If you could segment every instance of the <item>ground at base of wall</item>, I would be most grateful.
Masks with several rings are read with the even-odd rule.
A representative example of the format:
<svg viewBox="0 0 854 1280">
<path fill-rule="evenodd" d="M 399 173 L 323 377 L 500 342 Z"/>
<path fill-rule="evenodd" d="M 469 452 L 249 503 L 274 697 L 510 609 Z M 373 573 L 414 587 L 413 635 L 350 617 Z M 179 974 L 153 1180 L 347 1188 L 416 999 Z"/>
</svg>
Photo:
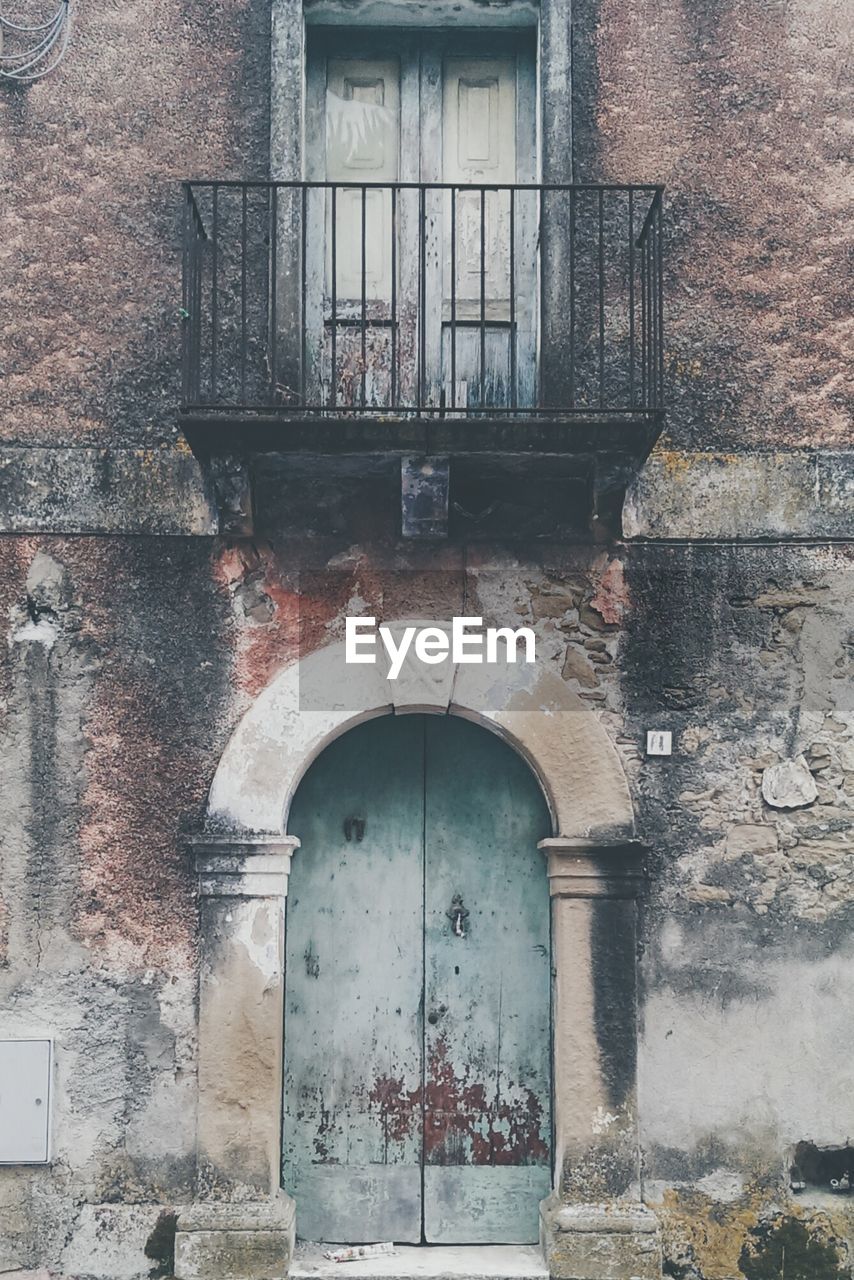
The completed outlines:
<svg viewBox="0 0 854 1280">
<path fill-rule="evenodd" d="M 396 1246 L 392 1254 L 340 1264 L 323 1258 L 324 1252 L 339 1246 L 301 1242 L 297 1247 L 289 1272 L 290 1280 L 331 1280 L 344 1275 L 352 1280 L 480 1280 L 541 1280 L 549 1274 L 539 1246 L 502 1246 L 498 1245 L 450 1246 Z"/>
</svg>

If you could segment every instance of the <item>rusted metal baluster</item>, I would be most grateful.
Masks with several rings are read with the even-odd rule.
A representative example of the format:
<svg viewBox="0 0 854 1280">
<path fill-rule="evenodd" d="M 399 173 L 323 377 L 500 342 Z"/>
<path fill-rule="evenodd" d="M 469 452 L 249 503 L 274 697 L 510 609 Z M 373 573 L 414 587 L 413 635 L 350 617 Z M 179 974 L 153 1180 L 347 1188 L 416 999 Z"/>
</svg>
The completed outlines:
<svg viewBox="0 0 854 1280">
<path fill-rule="evenodd" d="M 426 194 L 425 187 L 421 183 L 419 190 L 419 294 L 418 312 L 419 348 L 417 380 L 417 408 L 420 414 L 425 404 L 426 382 L 426 327 L 425 323 L 426 311 Z"/>
<path fill-rule="evenodd" d="M 569 287 L 570 303 L 569 348 L 570 377 L 569 390 L 569 408 L 574 410 L 576 402 L 576 302 L 575 298 L 576 256 L 575 243 L 576 221 L 576 192 L 574 188 L 570 188 L 569 195 L 570 210 L 569 229 Z"/>
<path fill-rule="evenodd" d="M 397 187 L 391 186 L 391 312 L 390 316 L 391 330 L 391 377 L 390 396 L 392 409 L 397 408 L 398 388 L 397 364 L 398 360 L 397 325 Z"/>
<path fill-rule="evenodd" d="M 366 269 L 366 204 L 367 190 L 364 184 L 361 189 L 361 257 L 360 261 L 361 273 L 361 389 L 360 402 L 363 409 L 366 405 L 367 366 Z"/>
<path fill-rule="evenodd" d="M 307 251 L 308 247 L 307 214 L 307 186 L 302 183 L 301 192 L 301 256 L 300 271 L 301 275 L 300 348 L 300 381 L 299 404 L 305 408 L 308 394 L 306 372 L 308 359 L 306 318 L 307 310 Z"/>
<path fill-rule="evenodd" d="M 601 410 L 604 406 L 604 333 L 605 329 L 604 282 L 604 193 L 601 187 L 598 192 L 598 367 L 598 383 L 599 387 L 598 396 L 598 405 Z"/>
<path fill-rule="evenodd" d="M 218 363 L 218 268 L 219 246 L 219 187 L 215 182 L 212 192 L 212 256 L 211 279 L 211 336 L 210 359 L 210 399 L 212 403 L 216 401 Z"/>
<path fill-rule="evenodd" d="M 330 389 L 331 405 L 334 409 L 337 404 L 337 188 L 333 185 L 331 189 L 331 385 Z"/>
<path fill-rule="evenodd" d="M 485 279 L 486 269 L 486 236 L 485 232 L 486 204 L 486 189 L 481 187 L 480 196 L 480 351 L 480 409 L 486 408 L 486 333 L 485 312 L 486 283 Z"/>
<path fill-rule="evenodd" d="M 269 204 L 271 218 L 270 239 L 270 318 L 269 322 L 271 402 L 276 403 L 278 376 L 278 299 L 277 295 L 278 285 L 278 186 L 272 185 Z"/>
<path fill-rule="evenodd" d="M 511 407 L 515 409 L 518 403 L 517 382 L 517 340 L 515 279 L 516 275 L 515 252 L 515 189 L 511 187 L 509 191 L 509 316 L 510 324 L 509 341 Z"/>
<path fill-rule="evenodd" d="M 642 231 L 639 246 L 641 257 L 640 269 L 641 289 L 641 394 L 642 407 L 645 411 L 649 407 L 647 378 L 648 372 L 647 347 L 647 281 L 646 258 L 646 227 Z"/>
<path fill-rule="evenodd" d="M 456 381 L 457 347 L 456 296 L 457 264 L 457 187 L 451 187 L 451 327 L 450 346 L 451 408 L 456 409 L 457 390 Z"/>
<path fill-rule="evenodd" d="M 245 184 L 241 190 L 241 279 L 240 298 L 241 318 L 240 322 L 241 340 L 240 383 L 242 404 L 246 403 L 247 328 L 247 188 Z"/>
<path fill-rule="evenodd" d="M 186 407 L 190 399 L 189 391 L 190 373 L 190 343 L 192 332 L 192 314 L 190 308 L 190 282 L 189 278 L 190 266 L 192 219 L 191 189 L 188 184 L 184 184 L 185 194 L 182 255 L 182 301 L 181 306 L 182 330 L 182 406 Z"/>
<path fill-rule="evenodd" d="M 663 198 L 660 190 L 657 194 L 657 284 L 658 306 L 658 330 L 657 335 L 658 355 L 659 391 L 657 408 L 661 410 L 664 406 L 664 337 L 663 314 L 663 260 L 662 243 L 663 221 Z"/>
<path fill-rule="evenodd" d="M 635 269 L 634 258 L 634 219 L 633 188 L 630 187 L 628 193 L 628 239 L 629 261 L 629 387 L 629 409 L 633 411 L 635 404 L 635 314 L 634 273 Z"/>
</svg>

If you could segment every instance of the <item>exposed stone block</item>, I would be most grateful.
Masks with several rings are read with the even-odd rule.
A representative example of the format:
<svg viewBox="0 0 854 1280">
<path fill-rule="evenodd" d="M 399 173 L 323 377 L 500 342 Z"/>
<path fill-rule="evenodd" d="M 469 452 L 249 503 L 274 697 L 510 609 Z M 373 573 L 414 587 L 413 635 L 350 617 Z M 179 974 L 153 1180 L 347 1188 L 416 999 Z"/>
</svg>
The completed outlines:
<svg viewBox="0 0 854 1280">
<path fill-rule="evenodd" d="M 563 678 L 567 680 L 576 679 L 583 688 L 591 688 L 596 686 L 598 681 L 595 670 L 590 660 L 581 649 L 572 645 L 568 645 L 562 671 Z"/>
<path fill-rule="evenodd" d="M 631 538 L 760 538 L 780 535 L 802 537 L 847 537 L 850 533 L 851 488 L 854 483 L 854 454 L 842 451 L 820 455 L 806 450 L 755 454 L 722 454 L 658 450 L 653 454 L 628 490 L 623 515 L 624 534 Z"/>
<path fill-rule="evenodd" d="M 805 758 L 801 755 L 792 760 L 786 760 L 771 766 L 764 772 L 762 782 L 762 795 L 767 804 L 777 809 L 791 809 L 805 807 L 814 803 L 818 795 L 817 786 Z"/>
<path fill-rule="evenodd" d="M 746 855 L 759 855 L 777 852 L 778 844 L 778 836 L 775 826 L 743 823 L 735 825 L 728 831 L 726 839 L 726 856 L 732 858 Z"/>
<path fill-rule="evenodd" d="M 288 1197 L 268 1203 L 232 1204 L 202 1204 L 193 1206 L 180 1215 L 175 1241 L 175 1280 L 267 1280 L 282 1280 L 287 1274 L 294 1247 L 294 1203 Z"/>
<path fill-rule="evenodd" d="M 544 1203 L 541 1212 L 542 1241 L 551 1277 L 555 1280 L 662 1280 L 662 1253 L 658 1221 L 655 1215 L 643 1205 L 609 1206 L 561 1205 Z"/>
<path fill-rule="evenodd" d="M 218 520 L 209 485 L 196 458 L 183 449 L 120 450 L 77 448 L 26 448 L 4 447 L 0 453 L 0 532 L 47 532 L 61 534 L 114 533 L 210 536 L 218 532 Z"/>
</svg>

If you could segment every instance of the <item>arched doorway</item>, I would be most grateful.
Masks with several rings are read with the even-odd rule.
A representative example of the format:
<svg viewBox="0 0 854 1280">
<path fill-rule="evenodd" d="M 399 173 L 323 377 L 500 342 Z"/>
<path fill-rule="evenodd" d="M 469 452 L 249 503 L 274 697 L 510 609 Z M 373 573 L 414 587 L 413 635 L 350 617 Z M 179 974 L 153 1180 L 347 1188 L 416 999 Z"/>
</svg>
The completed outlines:
<svg viewBox="0 0 854 1280">
<path fill-rule="evenodd" d="M 300 1236 L 322 1240 L 527 1243 L 538 1239 L 538 1203 L 551 1189 L 550 893 L 542 854 L 536 846 L 552 830 L 548 807 L 529 765 L 495 734 L 457 716 L 384 716 L 354 728 L 328 746 L 305 774 L 292 803 L 288 828 L 302 843 L 291 868 L 286 935 L 283 1184 L 298 1202 Z"/>
</svg>

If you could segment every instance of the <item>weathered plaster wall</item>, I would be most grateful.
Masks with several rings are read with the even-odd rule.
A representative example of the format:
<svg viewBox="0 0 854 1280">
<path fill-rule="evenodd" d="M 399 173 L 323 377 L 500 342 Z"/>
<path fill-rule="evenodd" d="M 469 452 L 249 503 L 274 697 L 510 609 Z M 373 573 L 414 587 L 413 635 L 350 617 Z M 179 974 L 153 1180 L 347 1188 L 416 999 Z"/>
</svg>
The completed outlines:
<svg viewBox="0 0 854 1280">
<path fill-rule="evenodd" d="M 209 542 L 5 539 L 0 550 L 4 642 L 0 648 L 3 822 L 0 867 L 0 1004 L 4 1036 L 48 1034 L 56 1037 L 54 1160 L 49 1168 L 0 1168 L 0 1269 L 51 1264 L 71 1275 L 126 1273 L 127 1257 L 141 1254 L 165 1203 L 191 1194 L 195 1169 L 195 906 L 181 827 L 196 822 L 208 782 L 207 757 L 215 744 L 229 670 L 227 637 L 218 664 L 206 657 L 214 636 L 227 633 L 231 611 L 211 579 Z"/>
<path fill-rule="evenodd" d="M 852 205 L 845 129 L 851 115 L 851 25 L 844 0 L 581 0 L 573 6 L 574 42 L 573 108 L 576 180 L 666 182 L 666 300 L 669 439 L 682 448 L 740 450 L 763 443 L 772 447 L 850 445 L 852 324 L 845 280 Z"/>
<path fill-rule="evenodd" d="M 672 1276 L 712 1279 L 765 1275 L 787 1239 L 793 1275 L 848 1275 L 846 1245 L 804 1264 L 801 1230 L 851 1239 L 854 1225 L 848 1199 L 813 1187 L 794 1197 L 788 1175 L 797 1142 L 844 1146 L 854 1123 L 854 1080 L 848 1047 L 854 833 L 854 566 L 850 548 L 788 549 L 761 547 L 632 548 L 627 576 L 634 605 L 622 652 L 629 733 L 660 724 L 675 732 L 672 758 L 646 761 L 637 778 L 639 820 L 652 848 L 649 899 L 645 910 L 639 1091 L 646 1196 L 665 1216 Z M 775 798 L 768 785 L 781 761 L 796 761 L 802 791 Z M 797 807 L 778 807 L 781 797 Z"/>
<path fill-rule="evenodd" d="M 3 378 L 0 384 L 0 439 L 7 442 L 104 446 L 122 444 L 156 446 L 175 440 L 175 412 L 179 387 L 181 181 L 191 177 L 264 177 L 268 166 L 269 70 L 269 5 L 266 0 L 155 0 L 139 7 L 96 0 L 76 7 L 69 53 L 58 71 L 26 89 L 0 84 L 0 167 L 4 192 L 0 223 L 0 339 Z"/>
</svg>

